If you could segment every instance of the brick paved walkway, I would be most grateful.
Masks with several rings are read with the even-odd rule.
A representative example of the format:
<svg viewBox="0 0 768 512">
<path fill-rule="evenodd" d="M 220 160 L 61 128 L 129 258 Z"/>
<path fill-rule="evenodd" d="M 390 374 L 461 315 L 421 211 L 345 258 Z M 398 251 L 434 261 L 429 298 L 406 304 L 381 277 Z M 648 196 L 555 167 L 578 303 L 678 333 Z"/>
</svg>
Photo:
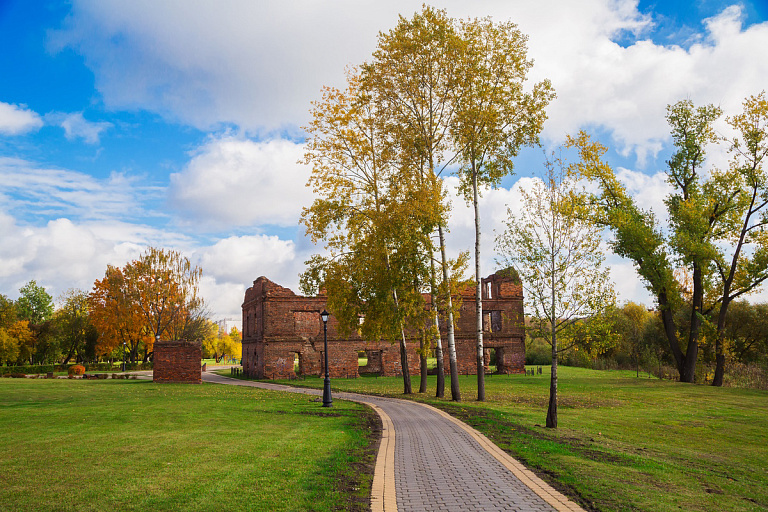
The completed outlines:
<svg viewBox="0 0 768 512">
<path fill-rule="evenodd" d="M 373 484 L 372 507 L 374 511 L 398 512 L 437 511 L 485 512 L 496 511 L 546 511 L 559 510 L 578 511 L 583 510 L 546 484 L 472 428 L 434 408 L 411 401 L 347 393 L 334 393 L 334 398 L 346 399 L 369 404 L 382 416 L 384 430 Z M 244 381 L 204 372 L 203 381 L 249 386 L 321 396 L 322 390 L 298 388 L 261 382 Z"/>
</svg>

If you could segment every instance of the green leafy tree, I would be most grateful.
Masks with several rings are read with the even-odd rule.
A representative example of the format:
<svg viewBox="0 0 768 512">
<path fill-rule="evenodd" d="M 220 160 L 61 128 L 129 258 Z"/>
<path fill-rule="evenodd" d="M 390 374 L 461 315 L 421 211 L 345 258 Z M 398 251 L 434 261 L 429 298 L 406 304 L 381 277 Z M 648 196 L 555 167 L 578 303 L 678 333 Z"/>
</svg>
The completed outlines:
<svg viewBox="0 0 768 512">
<path fill-rule="evenodd" d="M 503 177 L 513 173 L 513 158 L 518 154 L 521 147 L 536 144 L 546 116 L 544 109 L 554 96 L 549 80 L 534 85 L 532 92 L 525 92 L 523 86 L 533 62 L 526 58 L 526 38 L 512 22 L 496 24 L 488 18 L 463 21 L 457 34 L 462 44 L 461 58 L 457 71 L 459 81 L 454 92 L 454 118 L 451 124 L 452 135 L 459 154 L 461 185 L 460 190 L 473 207 L 475 222 L 475 282 L 478 400 L 485 400 L 484 370 L 482 290 L 481 285 L 482 275 L 480 263 L 481 241 L 479 203 L 480 187 L 497 187 Z"/>
<path fill-rule="evenodd" d="M 743 363 L 756 362 L 768 356 L 768 303 L 751 304 L 744 300 L 733 301 L 730 306 L 723 339 L 724 346 L 723 351 L 726 355 L 731 354 L 733 358 Z"/>
<path fill-rule="evenodd" d="M 17 314 L 20 319 L 27 320 L 33 325 L 39 324 L 52 317 L 54 311 L 54 307 L 52 298 L 46 291 L 44 287 L 37 285 L 36 280 L 31 280 L 19 290 L 20 296 L 16 303 Z"/>
<path fill-rule="evenodd" d="M 613 325 L 613 330 L 619 334 L 623 345 L 629 353 L 632 362 L 636 370 L 636 376 L 639 376 L 639 369 L 641 361 L 645 352 L 646 345 L 645 340 L 645 334 L 648 328 L 646 325 L 654 320 L 653 315 L 644 305 L 629 301 L 621 307 L 614 310 L 612 315 Z"/>
<path fill-rule="evenodd" d="M 764 164 L 768 150 L 768 101 L 763 92 L 744 100 L 742 114 L 728 118 L 729 123 L 736 133 L 730 144 L 729 150 L 732 156 L 728 172 L 714 173 L 712 179 L 716 195 L 715 200 L 730 200 L 733 208 L 723 217 L 722 226 L 712 245 L 714 254 L 715 273 L 718 277 L 717 305 L 716 366 L 713 385 L 722 387 L 725 368 L 725 356 L 724 343 L 729 305 L 736 299 L 754 291 L 768 278 L 768 200 L 768 167 Z"/>
<path fill-rule="evenodd" d="M 6 328 L 11 326 L 17 319 L 17 311 L 14 302 L 4 295 L 0 294 L 0 328 Z"/>
<path fill-rule="evenodd" d="M 63 363 L 67 364 L 74 356 L 77 362 L 94 360 L 96 355 L 96 343 L 98 339 L 98 333 L 91 321 L 88 300 L 88 292 L 76 289 L 69 289 L 58 299 L 62 305 L 55 313 L 55 320 L 58 324 L 58 328 L 62 346 L 66 353 Z"/>
<path fill-rule="evenodd" d="M 557 428 L 558 358 L 559 352 L 570 347 L 578 337 L 590 342 L 595 353 L 606 348 L 603 338 L 592 336 L 586 329 L 600 327 L 596 323 L 583 320 L 601 315 L 616 300 L 607 269 L 602 266 L 604 258 L 600 245 L 600 229 L 593 224 L 583 220 L 580 204 L 575 200 L 574 183 L 565 176 L 563 162 L 547 160 L 546 164 L 547 174 L 544 182 L 537 182 L 530 191 L 523 191 L 521 214 L 517 217 L 510 211 L 505 230 L 497 239 L 497 249 L 501 265 L 515 267 L 522 280 L 529 314 L 533 317 L 535 333 L 547 339 L 552 349 L 552 365 L 549 402 L 545 425 L 550 428 Z M 559 347 L 558 341 L 560 337 L 571 340 L 568 347 Z"/>
<path fill-rule="evenodd" d="M 731 142 L 732 161 L 728 170 L 710 169 L 707 177 L 704 167 L 707 146 L 719 140 L 712 125 L 722 112 L 712 105 L 697 108 L 688 99 L 667 107 L 667 118 L 677 150 L 668 163 L 668 180 L 673 189 L 665 201 L 669 215 L 668 237 L 651 212 L 642 211 L 628 194 L 613 170 L 602 159 L 606 149 L 583 133 L 569 142 L 580 151 L 579 173 L 597 186 L 598 192 L 587 196 L 591 207 L 587 214 L 593 222 L 610 229 L 614 236 L 612 243 L 614 252 L 631 260 L 658 304 L 664 330 L 682 382 L 693 382 L 702 331 L 710 315 L 716 315 L 715 335 L 717 367 L 713 384 L 721 386 L 724 367 L 723 339 L 728 307 L 732 300 L 756 290 L 768 276 L 768 236 L 765 232 L 768 192 L 763 160 L 768 149 L 766 124 L 768 106 L 763 94 L 746 99 L 743 114 L 728 119 L 737 134 Z M 675 264 L 682 265 L 688 277 L 687 294 L 674 274 Z M 684 323 L 676 322 L 675 312 L 686 306 L 690 310 Z"/>
</svg>

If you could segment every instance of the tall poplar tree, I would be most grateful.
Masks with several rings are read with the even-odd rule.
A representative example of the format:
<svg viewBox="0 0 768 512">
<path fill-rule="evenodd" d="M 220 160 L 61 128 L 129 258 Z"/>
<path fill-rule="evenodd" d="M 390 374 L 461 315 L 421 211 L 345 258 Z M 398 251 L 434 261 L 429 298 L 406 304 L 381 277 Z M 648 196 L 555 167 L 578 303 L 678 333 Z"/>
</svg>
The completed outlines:
<svg viewBox="0 0 768 512">
<path fill-rule="evenodd" d="M 322 100 L 314 104 L 311 123 L 306 129 L 310 135 L 304 161 L 313 168 L 309 183 L 319 197 L 302 214 L 302 220 L 314 242 L 323 240 L 330 253 L 327 258 L 316 257 L 309 261 L 309 268 L 302 277 L 302 291 L 308 293 L 322 284 L 328 293 L 330 306 L 343 332 L 358 331 L 367 338 L 399 340 L 405 393 L 411 393 L 411 388 L 405 330 L 415 317 L 423 317 L 424 303 L 420 288 L 413 283 L 427 281 L 423 252 L 432 224 L 434 199 L 424 196 L 431 190 L 414 186 L 413 174 L 404 171 L 408 164 L 401 159 L 388 125 L 388 117 L 377 100 L 377 90 L 370 88 L 352 71 L 348 77 L 347 91 L 325 88 Z"/>
</svg>

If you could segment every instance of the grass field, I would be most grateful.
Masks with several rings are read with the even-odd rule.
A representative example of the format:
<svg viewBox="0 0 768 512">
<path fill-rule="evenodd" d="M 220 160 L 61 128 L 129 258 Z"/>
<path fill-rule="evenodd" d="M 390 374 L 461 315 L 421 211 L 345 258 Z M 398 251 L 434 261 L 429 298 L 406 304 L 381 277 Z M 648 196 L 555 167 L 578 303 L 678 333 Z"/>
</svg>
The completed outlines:
<svg viewBox="0 0 768 512">
<path fill-rule="evenodd" d="M 304 396 L 213 384 L 194 385 L 156 384 L 146 381 L 108 380 L 85 380 L 0 379 L 0 510 L 51 511 L 165 511 L 251 510 L 256 511 L 363 510 L 367 508 L 376 442 L 371 443 L 377 420 L 374 412 L 357 404 L 337 400 L 330 411 Z"/>
<path fill-rule="evenodd" d="M 730 388 L 717 388 L 635 377 L 634 372 L 596 371 L 578 368 L 559 367 L 559 429 L 544 429 L 549 384 L 549 368 L 544 366 L 544 374 L 533 377 L 496 375 L 486 377 L 486 403 L 476 402 L 476 376 L 462 376 L 460 384 L 464 401 L 459 404 L 433 398 L 436 378 L 430 377 L 428 395 L 413 394 L 412 398 L 433 404 L 459 417 L 487 435 L 500 446 L 589 509 L 608 511 L 705 511 L 768 510 L 768 392 Z M 365 377 L 356 379 L 332 379 L 332 389 L 397 396 L 402 396 L 402 378 Z M 294 384 L 322 387 L 322 379 L 307 378 Z M 413 389 L 418 391 L 419 377 L 413 377 Z M 446 383 L 446 393 L 450 398 L 450 386 Z"/>
</svg>

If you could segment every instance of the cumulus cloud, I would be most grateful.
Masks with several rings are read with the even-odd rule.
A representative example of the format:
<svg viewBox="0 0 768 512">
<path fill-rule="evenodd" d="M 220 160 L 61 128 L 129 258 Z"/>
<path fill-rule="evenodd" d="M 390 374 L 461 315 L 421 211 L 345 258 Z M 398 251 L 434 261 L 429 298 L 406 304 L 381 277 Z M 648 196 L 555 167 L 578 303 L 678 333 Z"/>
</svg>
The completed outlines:
<svg viewBox="0 0 768 512">
<path fill-rule="evenodd" d="M 113 126 L 110 122 L 92 122 L 85 119 L 82 112 L 68 113 L 53 112 L 53 113 L 46 114 L 45 118 L 48 123 L 60 126 L 64 129 L 66 139 L 71 140 L 79 138 L 88 144 L 98 144 L 100 139 L 100 134 L 107 129 Z"/>
<path fill-rule="evenodd" d="M 322 85 L 342 85 L 345 67 L 370 60 L 378 32 L 388 30 L 396 25 L 399 13 L 407 17 L 420 10 L 423 2 L 412 0 L 373 3 L 348 0 L 321 4 L 307 0 L 280 4 L 240 1 L 206 3 L 134 1 L 128 4 L 115 1 L 78 0 L 63 27 L 50 35 L 53 50 L 71 46 L 84 55 L 88 66 L 95 72 L 96 84 L 108 106 L 115 108 L 146 108 L 203 128 L 230 122 L 247 129 L 273 128 L 306 122 L 310 101 L 319 97 Z M 638 33 L 650 22 L 636 11 L 636 2 L 629 0 L 587 0 L 578 3 L 547 0 L 537 2 L 490 0 L 469 3 L 456 0 L 446 0 L 435 3 L 454 17 L 481 17 L 490 15 L 499 20 L 514 20 L 531 38 L 531 54 L 539 63 L 546 59 L 554 60 L 546 69 L 568 78 L 562 68 L 577 50 L 593 61 L 601 61 L 612 37 L 625 32 Z M 592 97 L 604 89 L 589 91 Z"/>
<path fill-rule="evenodd" d="M 281 239 L 276 236 L 256 235 L 258 236 L 235 236 L 222 239 L 209 246 L 199 247 L 191 253 L 192 260 L 202 268 L 204 277 L 201 283 L 201 292 L 205 299 L 210 310 L 215 314 L 215 318 L 233 318 L 237 324 L 240 320 L 240 309 L 246 288 L 258 277 L 263 275 L 283 286 L 289 287 L 298 293 L 298 275 L 303 269 L 303 263 L 310 255 L 298 247 L 294 241 Z"/>
<path fill-rule="evenodd" d="M 238 284 L 249 283 L 261 275 L 276 279 L 285 278 L 284 268 L 296 259 L 296 251 L 294 242 L 289 240 L 283 240 L 276 236 L 257 235 L 251 236 L 229 237 L 218 241 L 213 245 L 197 251 L 197 258 L 205 274 L 214 277 L 217 283 L 233 283 Z"/>
<path fill-rule="evenodd" d="M 757 93 L 768 81 L 768 60 L 754 58 L 754 49 L 768 45 L 768 23 L 756 24 L 743 29 L 741 6 L 732 6 L 705 22 L 705 31 L 697 42 L 686 48 L 676 45 L 662 46 L 643 39 L 625 47 L 612 41 L 610 28 L 595 32 L 585 40 L 566 36 L 542 40 L 550 31 L 531 31 L 531 47 L 537 59 L 535 74 L 550 77 L 559 95 L 549 110 L 550 118 L 544 129 L 549 139 L 560 140 L 565 133 L 572 133 L 580 128 L 604 127 L 610 132 L 624 154 L 635 153 L 642 167 L 647 157 L 655 155 L 669 138 L 665 115 L 665 106 L 681 99 L 690 98 L 697 104 L 712 103 L 720 105 L 727 111 L 738 110 L 740 102 L 748 95 Z M 554 28 L 566 29 L 557 22 Z M 564 45 L 563 39 L 571 42 Z"/>
<path fill-rule="evenodd" d="M 30 226 L 17 223 L 15 219 L 5 214 L 0 214 L 0 289 L 5 295 L 15 296 L 18 289 L 29 279 L 35 279 L 54 296 L 72 287 L 88 290 L 92 287 L 94 280 L 102 277 L 107 264 L 121 265 L 139 254 L 142 246 L 123 240 L 114 240 L 99 235 L 99 230 L 87 225 L 77 224 L 66 218 L 55 219 L 42 226 Z M 110 226 L 101 226 L 102 233 L 111 231 Z"/>
<path fill-rule="evenodd" d="M 40 116 L 35 112 L 22 105 L 16 105 L 0 102 L 0 134 L 7 135 L 18 135 L 37 130 L 43 126 L 43 122 Z"/>
<path fill-rule="evenodd" d="M 645 211 L 652 211 L 661 226 L 666 226 L 668 217 L 666 206 L 663 201 L 672 192 L 672 187 L 667 180 L 667 173 L 660 172 L 650 175 L 637 171 L 624 168 L 618 168 L 616 175 L 619 180 L 626 188 L 628 193 L 633 196 L 638 206 Z"/>
<path fill-rule="evenodd" d="M 267 130 L 299 125 L 308 119 L 307 110 L 324 85 L 342 85 L 344 68 L 370 59 L 378 31 L 387 31 L 396 24 L 398 12 L 407 17 L 421 8 L 421 2 L 405 0 L 374 4 L 346 1 L 323 5 L 307 1 L 278 4 L 229 1 L 218 4 L 140 1 L 128 3 L 111 1 L 77 0 L 65 25 L 51 36 L 52 48 L 74 47 L 84 55 L 107 105 L 114 108 L 145 108 L 205 129 L 228 122 L 249 130 Z M 623 154 L 634 154 L 643 162 L 658 152 L 668 137 L 663 107 L 687 96 L 698 102 L 713 102 L 729 108 L 768 82 L 768 60 L 754 58 L 754 49 L 768 46 L 768 22 L 744 28 L 742 7 L 734 5 L 706 21 L 691 46 L 661 45 L 644 38 L 653 27 L 653 19 L 639 12 L 635 0 L 586 0 L 582 2 L 543 1 L 535 2 L 489 0 L 471 3 L 447 0 L 435 4 L 455 17 L 493 16 L 495 20 L 513 20 L 529 38 L 529 56 L 536 60 L 531 79 L 551 78 L 559 96 L 550 108 L 544 135 L 554 142 L 583 127 L 601 127 L 611 133 Z"/>
<path fill-rule="evenodd" d="M 182 171 L 171 175 L 169 194 L 171 204 L 182 211 L 189 220 L 212 229 L 231 226 L 270 225 L 293 226 L 297 224 L 302 207 L 311 204 L 313 196 L 311 190 L 305 186 L 309 175 L 309 168 L 297 162 L 304 152 L 303 145 L 280 139 L 260 142 L 229 135 L 212 138 L 195 152 L 194 156 Z"/>
</svg>

